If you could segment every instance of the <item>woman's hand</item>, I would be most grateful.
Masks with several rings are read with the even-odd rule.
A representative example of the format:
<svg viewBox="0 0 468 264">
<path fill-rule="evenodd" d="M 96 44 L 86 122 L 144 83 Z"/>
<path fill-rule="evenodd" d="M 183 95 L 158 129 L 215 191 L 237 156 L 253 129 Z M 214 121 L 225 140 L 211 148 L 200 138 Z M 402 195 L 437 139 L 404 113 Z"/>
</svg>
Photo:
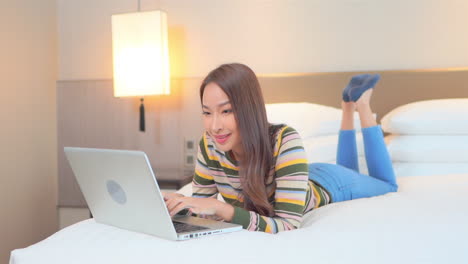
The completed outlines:
<svg viewBox="0 0 468 264">
<path fill-rule="evenodd" d="M 199 198 L 178 196 L 166 200 L 166 205 L 172 218 L 177 213 L 184 209 L 189 209 L 193 213 L 201 215 L 215 215 L 222 218 L 226 221 L 231 221 L 234 214 L 234 208 L 230 205 L 220 201 L 214 198 Z"/>
<path fill-rule="evenodd" d="M 162 192 L 163 197 L 165 201 L 167 201 L 174 198 L 179 197 L 184 197 L 184 195 L 181 195 L 183 194 L 173 192 L 171 193 Z"/>
</svg>

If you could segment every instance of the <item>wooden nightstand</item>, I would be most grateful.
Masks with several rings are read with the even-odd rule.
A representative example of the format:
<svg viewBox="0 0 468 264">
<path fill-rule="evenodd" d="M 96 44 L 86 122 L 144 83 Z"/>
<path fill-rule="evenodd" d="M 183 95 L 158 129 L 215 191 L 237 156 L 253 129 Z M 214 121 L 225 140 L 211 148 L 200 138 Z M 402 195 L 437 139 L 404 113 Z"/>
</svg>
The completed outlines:
<svg viewBox="0 0 468 264">
<path fill-rule="evenodd" d="M 194 169 L 187 169 L 169 168 L 164 169 L 153 169 L 155 174 L 156 179 L 159 185 L 160 189 L 170 189 L 177 190 L 187 184 L 191 182 L 193 177 Z"/>
</svg>

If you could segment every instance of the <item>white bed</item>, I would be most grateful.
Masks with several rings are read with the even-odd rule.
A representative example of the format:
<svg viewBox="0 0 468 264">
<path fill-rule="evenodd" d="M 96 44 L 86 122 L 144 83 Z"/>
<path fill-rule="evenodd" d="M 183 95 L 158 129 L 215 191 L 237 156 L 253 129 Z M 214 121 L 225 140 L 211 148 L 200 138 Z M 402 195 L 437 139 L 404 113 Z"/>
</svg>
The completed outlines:
<svg viewBox="0 0 468 264">
<path fill-rule="evenodd" d="M 53 263 L 222 263 L 373 263 L 468 263 L 468 170 L 458 167 L 459 174 L 446 174 L 456 164 L 467 164 L 468 149 L 460 143 L 466 140 L 459 135 L 468 136 L 468 99 L 452 99 L 448 101 L 424 102 L 395 109 L 382 121 L 384 130 L 394 134 L 388 148 L 393 161 L 402 162 L 419 177 L 404 177 L 397 172 L 400 191 L 381 196 L 327 205 L 305 215 L 302 229 L 272 235 L 258 232 L 243 231 L 181 242 L 169 241 L 96 223 L 92 220 L 87 220 L 64 229 L 44 240 L 27 248 L 14 250 L 11 255 L 10 264 Z M 267 106 L 270 121 L 289 124 L 298 130 L 303 138 L 309 162 L 334 162 L 341 113 L 338 109 L 310 104 L 299 103 Z M 420 164 L 439 165 L 438 175 L 423 174 Z M 434 122 L 436 116 L 442 116 L 437 122 L 445 122 L 443 130 L 432 131 L 439 128 Z M 435 151 L 426 148 L 440 141 L 444 143 Z M 358 146 L 358 153 L 361 161 L 363 157 L 362 146 Z M 181 190 L 187 195 L 191 194 L 190 188 Z M 428 136 L 432 137 L 429 142 L 420 139 Z M 411 146 L 404 140 L 410 137 Z M 363 143 L 358 135 L 358 145 Z M 456 142 L 449 146 L 447 140 Z M 362 172 L 366 166 L 360 166 Z"/>
<path fill-rule="evenodd" d="M 303 227 L 297 230 L 272 235 L 258 232 L 243 231 L 180 242 L 169 241 L 104 225 L 88 220 L 75 224 L 56 233 L 43 241 L 26 248 L 14 250 L 11 255 L 10 264 L 53 263 L 199 263 L 386 263 L 468 263 L 468 174 L 399 178 L 400 191 L 377 197 L 331 204 L 308 213 L 305 217 Z"/>
</svg>

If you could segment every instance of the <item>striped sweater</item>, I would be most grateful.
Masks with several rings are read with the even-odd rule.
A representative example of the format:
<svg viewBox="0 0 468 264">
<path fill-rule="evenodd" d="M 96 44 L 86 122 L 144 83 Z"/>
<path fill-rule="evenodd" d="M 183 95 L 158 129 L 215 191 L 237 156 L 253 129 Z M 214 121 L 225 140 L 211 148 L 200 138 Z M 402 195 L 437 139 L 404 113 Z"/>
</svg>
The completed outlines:
<svg viewBox="0 0 468 264">
<path fill-rule="evenodd" d="M 229 154 L 216 149 L 216 145 L 210 136 L 206 132 L 200 141 L 194 178 L 192 183 L 193 191 L 193 197 L 215 197 L 219 192 L 226 202 L 234 206 L 234 215 L 231 222 L 242 225 L 244 229 L 272 233 L 299 228 L 302 221 L 303 214 L 315 208 L 328 203 L 329 199 L 325 191 L 308 180 L 308 164 L 305 151 L 300 136 L 292 127 L 282 126 L 272 135 L 275 140 L 274 151 L 275 167 L 271 171 L 267 181 L 267 190 L 269 201 L 273 206 L 275 215 L 271 217 L 264 216 L 252 211 L 244 210 L 243 198 L 241 194 L 242 188 L 240 181 L 238 163 Z"/>
</svg>

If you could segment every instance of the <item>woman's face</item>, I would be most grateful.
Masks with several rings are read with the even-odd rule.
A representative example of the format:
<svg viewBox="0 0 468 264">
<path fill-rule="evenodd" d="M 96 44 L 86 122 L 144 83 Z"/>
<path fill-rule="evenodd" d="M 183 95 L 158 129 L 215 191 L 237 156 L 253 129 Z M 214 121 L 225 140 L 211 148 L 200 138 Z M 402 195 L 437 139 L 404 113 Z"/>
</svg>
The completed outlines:
<svg viewBox="0 0 468 264">
<path fill-rule="evenodd" d="M 240 140 L 240 136 L 235 116 L 232 109 L 231 103 L 225 92 L 215 83 L 212 82 L 207 84 L 204 90 L 202 104 L 204 127 L 207 132 L 213 138 L 218 149 L 225 152 L 232 150 L 236 157 L 239 158 L 242 156 L 242 148 Z"/>
</svg>

